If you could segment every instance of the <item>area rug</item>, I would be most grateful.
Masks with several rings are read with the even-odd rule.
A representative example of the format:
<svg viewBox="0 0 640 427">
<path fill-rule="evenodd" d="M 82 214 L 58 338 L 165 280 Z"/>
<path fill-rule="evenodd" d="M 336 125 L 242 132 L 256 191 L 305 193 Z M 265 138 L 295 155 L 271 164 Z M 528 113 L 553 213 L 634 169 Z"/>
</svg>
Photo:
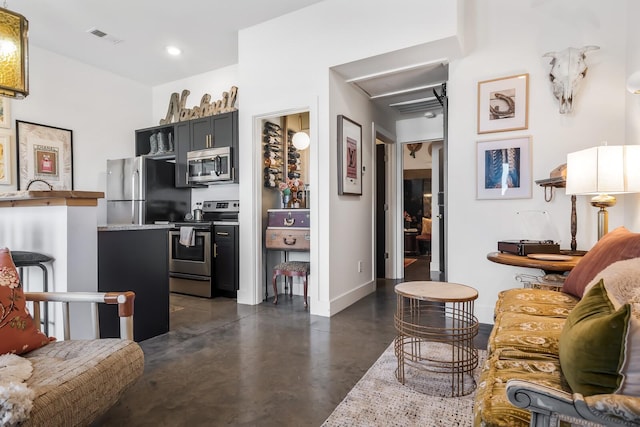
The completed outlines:
<svg viewBox="0 0 640 427">
<path fill-rule="evenodd" d="M 457 427 L 467 427 L 473 425 L 473 401 L 474 393 L 458 398 L 439 397 L 447 392 L 446 388 L 450 386 L 450 375 L 447 375 L 447 382 L 437 377 L 441 375 L 414 369 L 405 370 L 406 385 L 402 385 L 395 377 L 397 362 L 394 352 L 394 345 L 392 343 L 359 381 L 322 425 L 324 427 L 351 426 L 421 426 L 434 427 L 438 426 Z M 478 350 L 479 362 L 474 375 L 476 382 L 480 373 L 480 369 L 486 358 L 486 351 Z M 448 350 L 440 343 L 441 348 L 434 348 L 434 353 Z M 415 390 L 428 391 L 432 394 L 421 393 Z"/>
<path fill-rule="evenodd" d="M 412 264 L 418 260 L 414 258 L 404 258 L 404 267 L 406 267 Z"/>
</svg>

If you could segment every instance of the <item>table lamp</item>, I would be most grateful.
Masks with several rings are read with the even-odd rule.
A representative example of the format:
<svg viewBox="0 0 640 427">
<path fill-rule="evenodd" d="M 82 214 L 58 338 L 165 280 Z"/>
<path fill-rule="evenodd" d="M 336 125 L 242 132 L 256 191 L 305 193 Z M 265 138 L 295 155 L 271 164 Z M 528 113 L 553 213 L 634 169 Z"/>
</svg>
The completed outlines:
<svg viewBox="0 0 640 427">
<path fill-rule="evenodd" d="M 605 208 L 615 206 L 616 200 L 613 194 L 635 193 L 640 192 L 640 145 L 611 146 L 603 145 L 567 154 L 567 172 L 566 193 L 580 195 L 595 195 L 591 200 L 592 206 L 599 208 L 598 217 L 598 239 L 608 232 L 608 212 Z"/>
</svg>

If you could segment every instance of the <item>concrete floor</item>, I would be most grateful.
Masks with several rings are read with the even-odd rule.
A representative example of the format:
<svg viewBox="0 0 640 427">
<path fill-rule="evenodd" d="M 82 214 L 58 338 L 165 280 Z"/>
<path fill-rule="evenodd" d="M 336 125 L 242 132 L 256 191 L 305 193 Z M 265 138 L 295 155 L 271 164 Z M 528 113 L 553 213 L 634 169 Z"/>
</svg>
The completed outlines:
<svg viewBox="0 0 640 427">
<path fill-rule="evenodd" d="M 218 298 L 208 299 L 172 294 L 170 303 L 179 310 L 171 312 L 170 332 L 141 342 L 145 355 L 145 374 L 95 426 L 319 426 L 392 341 L 395 335 L 393 316 L 396 301 L 392 286 L 399 281 L 378 280 L 377 291 L 330 318 L 309 315 L 304 309 L 302 297 L 280 295 L 278 305 L 266 302 L 256 306 L 237 305 L 234 299 Z M 485 348 L 489 328 L 482 326 L 476 345 Z M 405 280 L 412 280 L 410 266 L 405 273 Z M 414 263 L 416 272 L 425 267 Z"/>
</svg>

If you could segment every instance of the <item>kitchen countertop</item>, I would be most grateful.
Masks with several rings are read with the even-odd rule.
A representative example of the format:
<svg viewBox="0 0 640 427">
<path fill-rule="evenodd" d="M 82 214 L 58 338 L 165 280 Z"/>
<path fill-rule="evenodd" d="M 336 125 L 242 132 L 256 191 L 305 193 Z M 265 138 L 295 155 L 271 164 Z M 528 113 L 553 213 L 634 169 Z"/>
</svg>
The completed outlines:
<svg viewBox="0 0 640 427">
<path fill-rule="evenodd" d="M 102 225 L 98 226 L 98 231 L 131 231 L 142 230 L 163 229 L 167 229 L 167 230 L 172 228 L 172 224 L 109 224 L 107 225 Z"/>
<path fill-rule="evenodd" d="M 0 193 L 0 207 L 33 206 L 55 206 L 59 205 L 78 206 L 97 206 L 97 199 L 105 197 L 103 192 L 65 190 L 19 190 L 10 192 Z"/>
</svg>

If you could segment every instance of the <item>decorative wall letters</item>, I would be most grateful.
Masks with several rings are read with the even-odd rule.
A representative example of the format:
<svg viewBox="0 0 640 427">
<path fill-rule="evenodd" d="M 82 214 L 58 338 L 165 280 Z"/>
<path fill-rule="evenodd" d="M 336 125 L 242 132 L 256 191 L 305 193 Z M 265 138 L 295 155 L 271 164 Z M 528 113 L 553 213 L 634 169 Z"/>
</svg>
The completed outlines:
<svg viewBox="0 0 640 427">
<path fill-rule="evenodd" d="M 162 125 L 204 117 L 238 110 L 235 106 L 238 88 L 236 86 L 232 86 L 229 92 L 223 92 L 222 99 L 212 102 L 210 94 L 204 94 L 201 99 L 199 106 L 195 106 L 191 109 L 185 108 L 187 98 L 190 94 L 189 90 L 183 90 L 180 96 L 176 93 L 171 94 L 168 110 L 165 118 L 160 120 L 160 125 Z"/>
</svg>

